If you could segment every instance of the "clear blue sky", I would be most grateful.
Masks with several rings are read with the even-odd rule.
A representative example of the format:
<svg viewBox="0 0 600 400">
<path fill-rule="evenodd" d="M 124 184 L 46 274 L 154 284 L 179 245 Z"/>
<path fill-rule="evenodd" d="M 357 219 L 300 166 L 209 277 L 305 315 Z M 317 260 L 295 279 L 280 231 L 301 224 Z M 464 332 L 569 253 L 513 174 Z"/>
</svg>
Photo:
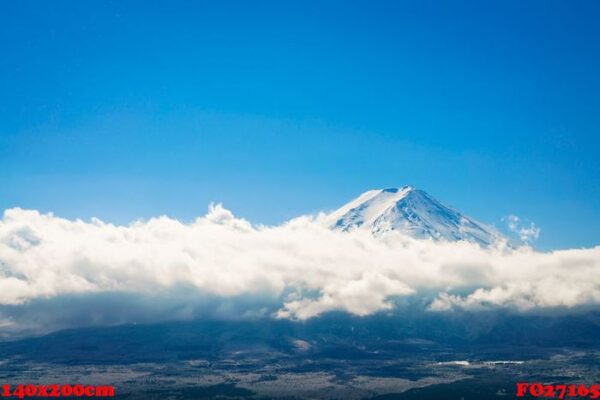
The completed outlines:
<svg viewBox="0 0 600 400">
<path fill-rule="evenodd" d="M 185 220 L 204 213 L 209 201 L 221 201 L 238 215 L 257 223 L 277 223 L 302 213 L 335 208 L 366 189 L 412 184 L 479 220 L 501 226 L 501 217 L 512 213 L 535 222 L 543 230 L 537 245 L 544 249 L 600 245 L 600 1 L 380 1 L 376 2 L 240 1 L 6 1 L 0 2 L 0 209 L 17 206 L 55 212 L 62 217 L 95 217 L 120 223 L 164 213 Z"/>
</svg>

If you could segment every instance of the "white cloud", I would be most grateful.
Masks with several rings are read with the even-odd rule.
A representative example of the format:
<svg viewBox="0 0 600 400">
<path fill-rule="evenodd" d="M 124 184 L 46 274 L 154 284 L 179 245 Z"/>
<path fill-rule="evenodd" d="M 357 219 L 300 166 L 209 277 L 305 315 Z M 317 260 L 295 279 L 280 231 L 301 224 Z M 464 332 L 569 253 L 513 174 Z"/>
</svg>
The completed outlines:
<svg viewBox="0 0 600 400">
<path fill-rule="evenodd" d="M 535 225 L 535 223 L 531 222 L 527 225 L 526 223 L 521 220 L 521 218 L 515 215 L 508 215 L 505 219 L 507 223 L 508 228 L 511 232 L 516 233 L 523 242 L 529 243 L 533 241 L 538 239 L 541 231 L 541 229 Z"/>
<path fill-rule="evenodd" d="M 64 324 L 77 324 L 63 315 L 88 303 L 89 321 L 130 322 L 138 319 L 151 320 L 194 317 L 200 308 L 232 317 L 268 315 L 278 318 L 307 319 L 328 311 L 339 310 L 363 316 L 392 308 L 394 297 L 435 293 L 435 300 L 427 307 L 434 312 L 459 308 L 473 310 L 506 307 L 519 311 L 541 309 L 573 309 L 580 306 L 597 307 L 600 303 L 600 247 L 544 253 L 525 247 L 518 249 L 503 247 L 484 249 L 466 242 L 450 243 L 417 240 L 392 232 L 377 239 L 365 232 L 335 232 L 323 227 L 322 216 L 298 218 L 276 227 L 255 227 L 218 205 L 210 207 L 208 214 L 190 223 L 184 223 L 164 216 L 123 226 L 112 225 L 95 219 L 89 222 L 65 219 L 31 210 L 8 209 L 0 223 L 0 322 L 0 330 L 25 328 L 26 320 L 21 314 L 57 304 L 55 310 L 35 319 L 48 326 L 61 317 Z M 109 296 L 133 298 L 130 309 L 116 310 L 105 306 Z M 71 296 L 79 301 L 58 301 Z M 104 312 L 120 315 L 111 319 Z"/>
</svg>

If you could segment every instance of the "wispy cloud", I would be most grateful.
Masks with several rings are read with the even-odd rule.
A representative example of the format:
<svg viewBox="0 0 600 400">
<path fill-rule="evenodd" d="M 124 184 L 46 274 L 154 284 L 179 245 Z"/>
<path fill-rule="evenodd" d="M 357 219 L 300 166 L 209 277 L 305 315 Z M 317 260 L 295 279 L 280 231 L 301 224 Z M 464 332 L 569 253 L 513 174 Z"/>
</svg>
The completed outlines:
<svg viewBox="0 0 600 400">
<path fill-rule="evenodd" d="M 260 316 L 279 318 L 307 319 L 329 311 L 340 310 L 359 315 L 367 315 L 394 307 L 394 297 L 435 295 L 426 307 L 432 312 L 460 308 L 474 310 L 506 307 L 517 311 L 560 308 L 565 310 L 600 305 L 600 247 L 542 253 L 527 247 L 516 249 L 501 247 L 484 249 L 466 242 L 447 243 L 413 239 L 395 232 L 376 238 L 365 232 L 334 232 L 323 226 L 323 216 L 304 216 L 275 227 L 255 227 L 219 205 L 210 207 L 208 214 L 187 224 L 164 216 L 123 226 L 108 224 L 96 219 L 89 221 L 65 219 L 31 210 L 6 209 L 0 227 L 0 329 L 46 328 L 54 324 L 72 326 L 84 323 L 110 323 L 160 320 L 166 318 L 191 318 L 213 313 L 233 318 Z M 114 302 L 128 306 L 107 307 Z M 75 317 L 77 311 L 86 317 Z"/>
<path fill-rule="evenodd" d="M 532 222 L 526 223 L 519 217 L 515 215 L 509 215 L 504 218 L 505 222 L 506 221 L 508 229 L 512 232 L 518 235 L 521 240 L 527 243 L 530 243 L 538 239 L 541 231 L 541 229 Z"/>
</svg>

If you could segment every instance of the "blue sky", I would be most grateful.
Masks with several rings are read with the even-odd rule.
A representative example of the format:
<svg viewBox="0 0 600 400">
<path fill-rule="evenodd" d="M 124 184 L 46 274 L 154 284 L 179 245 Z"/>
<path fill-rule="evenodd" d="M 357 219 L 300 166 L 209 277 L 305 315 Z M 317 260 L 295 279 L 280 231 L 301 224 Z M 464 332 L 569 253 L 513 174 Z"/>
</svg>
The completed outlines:
<svg viewBox="0 0 600 400">
<path fill-rule="evenodd" d="M 53 1 L 3 1 L 0 12 L 0 209 L 17 206 L 48 211 L 70 218 L 94 216 L 117 223 L 163 214 L 186 220 L 205 213 L 209 201 L 221 201 L 236 214 L 257 223 L 273 224 L 303 213 L 332 209 L 370 188 L 414 185 L 477 219 L 500 226 L 502 217 L 512 213 L 536 223 L 542 230 L 537 245 L 543 249 L 588 246 L 600 244 L 600 44 L 600 3 L 593 1 L 497 1 L 329 2 Z"/>
</svg>

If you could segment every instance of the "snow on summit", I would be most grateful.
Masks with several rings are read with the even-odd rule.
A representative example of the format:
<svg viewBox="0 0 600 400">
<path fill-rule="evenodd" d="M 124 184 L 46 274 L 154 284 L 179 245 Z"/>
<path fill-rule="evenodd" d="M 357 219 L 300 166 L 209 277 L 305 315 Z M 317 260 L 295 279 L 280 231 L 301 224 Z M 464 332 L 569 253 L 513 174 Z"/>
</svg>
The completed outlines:
<svg viewBox="0 0 600 400">
<path fill-rule="evenodd" d="M 459 241 L 464 240 L 486 246 L 506 240 L 502 235 L 493 228 L 479 222 L 439 202 L 424 191 L 408 186 L 393 188 L 366 191 L 358 197 L 327 216 L 326 221 L 330 227 L 337 230 L 348 231 L 356 229 L 366 229 L 377 235 L 390 231 L 400 231 L 413 237 L 421 239 L 430 238 L 434 240 Z"/>
</svg>

